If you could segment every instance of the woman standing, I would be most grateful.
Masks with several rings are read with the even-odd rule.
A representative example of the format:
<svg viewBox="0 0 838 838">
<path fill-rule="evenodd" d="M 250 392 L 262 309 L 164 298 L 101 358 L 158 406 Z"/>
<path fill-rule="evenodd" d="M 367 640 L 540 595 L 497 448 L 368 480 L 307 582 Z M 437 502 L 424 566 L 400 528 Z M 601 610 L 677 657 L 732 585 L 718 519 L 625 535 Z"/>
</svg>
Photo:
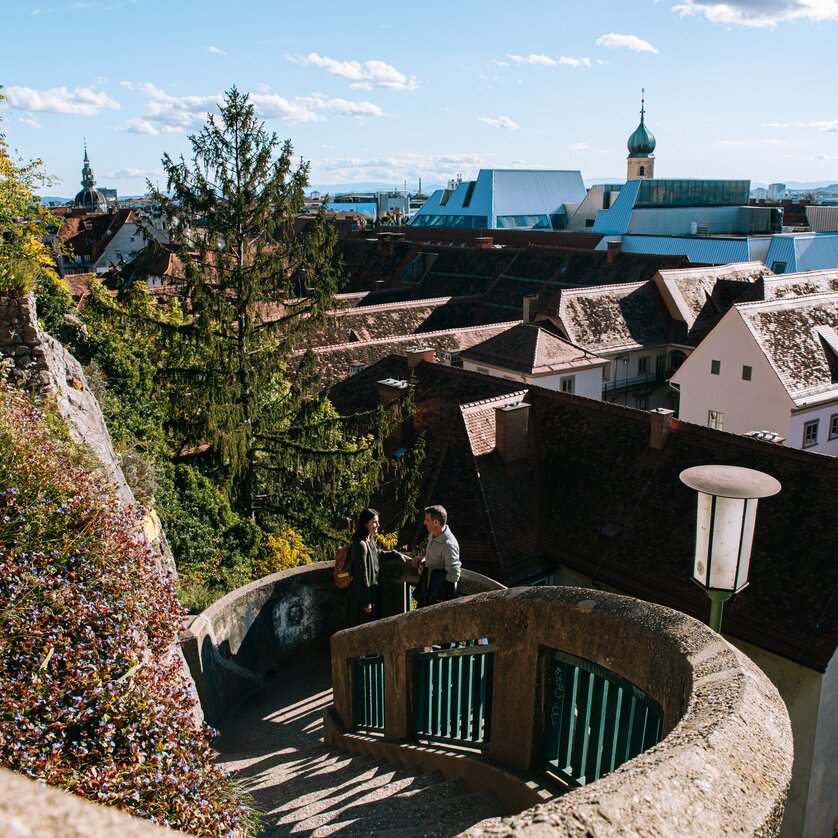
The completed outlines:
<svg viewBox="0 0 838 838">
<path fill-rule="evenodd" d="M 356 625 L 376 619 L 380 616 L 380 603 L 378 582 L 380 561 L 397 558 L 404 562 L 411 559 L 397 550 L 379 550 L 375 542 L 375 536 L 379 528 L 379 514 L 375 509 L 367 508 L 360 513 L 352 540 L 349 562 L 353 580 L 349 590 L 349 618 L 352 625 Z"/>
</svg>

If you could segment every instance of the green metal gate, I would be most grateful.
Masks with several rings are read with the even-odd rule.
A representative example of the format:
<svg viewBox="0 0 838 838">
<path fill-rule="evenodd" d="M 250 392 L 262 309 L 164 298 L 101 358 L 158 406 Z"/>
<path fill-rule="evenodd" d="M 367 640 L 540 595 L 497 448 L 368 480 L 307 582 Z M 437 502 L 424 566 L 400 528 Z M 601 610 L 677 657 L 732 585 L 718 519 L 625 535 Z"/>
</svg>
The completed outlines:
<svg viewBox="0 0 838 838">
<path fill-rule="evenodd" d="M 580 786 L 594 781 L 614 770 L 623 763 L 653 746 L 660 740 L 663 714 L 660 705 L 627 680 L 592 662 L 550 649 L 544 745 L 547 770 L 556 773 L 572 786 Z"/>
<path fill-rule="evenodd" d="M 495 646 L 483 643 L 420 653 L 415 658 L 415 696 L 414 733 L 419 738 L 486 750 L 490 746 L 493 670 Z"/>
<path fill-rule="evenodd" d="M 384 731 L 384 656 L 367 656 L 353 660 L 353 724 L 355 730 L 363 730 Z"/>
</svg>

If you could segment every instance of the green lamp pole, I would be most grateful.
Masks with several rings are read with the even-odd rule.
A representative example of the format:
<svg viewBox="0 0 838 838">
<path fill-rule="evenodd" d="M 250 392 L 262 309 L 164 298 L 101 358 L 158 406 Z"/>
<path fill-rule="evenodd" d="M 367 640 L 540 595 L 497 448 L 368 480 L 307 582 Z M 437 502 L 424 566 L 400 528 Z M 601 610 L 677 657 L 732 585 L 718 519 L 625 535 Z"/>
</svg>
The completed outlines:
<svg viewBox="0 0 838 838">
<path fill-rule="evenodd" d="M 680 474 L 680 481 L 698 492 L 696 535 L 693 575 L 693 580 L 703 588 L 711 601 L 709 627 L 721 634 L 722 615 L 724 602 L 747 586 L 751 551 L 758 499 L 777 494 L 782 487 L 778 480 L 762 472 L 742 467 L 718 465 L 707 465 L 687 469 Z"/>
</svg>

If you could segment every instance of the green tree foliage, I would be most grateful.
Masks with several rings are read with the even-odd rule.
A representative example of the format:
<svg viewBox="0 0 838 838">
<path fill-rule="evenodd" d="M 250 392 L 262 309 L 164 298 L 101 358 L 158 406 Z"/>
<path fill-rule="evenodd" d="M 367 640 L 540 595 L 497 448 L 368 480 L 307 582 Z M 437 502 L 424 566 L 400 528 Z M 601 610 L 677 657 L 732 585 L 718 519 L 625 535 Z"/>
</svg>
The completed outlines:
<svg viewBox="0 0 838 838">
<path fill-rule="evenodd" d="M 339 278 L 333 263 L 334 229 L 322 214 L 299 229 L 298 217 L 308 180 L 308 164 L 294 164 L 292 146 L 266 131 L 246 97 L 233 87 L 199 133 L 191 137 L 192 160 L 164 158 L 168 194 L 155 194 L 171 223 L 172 237 L 182 243 L 188 301 L 195 317 L 169 335 L 165 387 L 170 403 L 173 433 L 180 435 L 180 447 L 201 452 L 202 469 L 229 494 L 236 510 L 268 529 L 292 527 L 314 546 L 334 535 L 334 523 L 353 517 L 382 479 L 385 464 L 381 445 L 394 423 L 402 420 L 407 398 L 388 409 L 349 419 L 339 416 L 323 394 L 312 357 L 294 357 L 308 330 L 320 322 L 332 304 Z"/>
<path fill-rule="evenodd" d="M 43 242 L 44 236 L 57 224 L 57 219 L 42 205 L 36 193 L 39 188 L 51 182 L 49 177 L 44 173 L 42 161 L 37 159 L 24 162 L 15 160 L 10 154 L 4 133 L 0 132 L 0 292 L 19 296 L 36 289 L 39 303 L 39 313 L 48 331 L 55 331 L 62 315 L 71 309 L 72 300 L 65 284 L 57 276 L 51 251 Z M 5 98 L 0 87 L 0 102 Z"/>
</svg>

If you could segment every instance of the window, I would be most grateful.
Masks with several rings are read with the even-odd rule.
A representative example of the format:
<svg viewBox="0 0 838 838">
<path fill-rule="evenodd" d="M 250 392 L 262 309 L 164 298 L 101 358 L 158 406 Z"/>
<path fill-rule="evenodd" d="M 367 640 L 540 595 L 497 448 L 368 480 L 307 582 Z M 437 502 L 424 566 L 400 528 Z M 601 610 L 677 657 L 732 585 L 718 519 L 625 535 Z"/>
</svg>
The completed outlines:
<svg viewBox="0 0 838 838">
<path fill-rule="evenodd" d="M 771 266 L 772 273 L 780 275 L 785 273 L 787 266 L 787 262 L 778 261 L 774 261 Z"/>
<path fill-rule="evenodd" d="M 803 439 L 803 448 L 817 445 L 818 439 L 818 432 L 819 420 L 812 420 L 804 424 Z"/>
<path fill-rule="evenodd" d="M 838 414 L 834 414 L 830 417 L 830 421 L 829 438 L 830 440 L 838 438 Z"/>
<path fill-rule="evenodd" d="M 638 357 L 637 369 L 638 375 L 644 375 L 648 370 L 648 357 Z"/>
<path fill-rule="evenodd" d="M 742 380 L 751 381 L 752 377 L 752 367 L 748 365 L 743 365 L 742 372 Z"/>
<path fill-rule="evenodd" d="M 686 359 L 686 353 L 676 350 L 671 353 L 670 358 L 670 368 L 677 371 Z"/>
<path fill-rule="evenodd" d="M 574 388 L 575 376 L 571 376 L 560 379 L 560 388 L 561 392 L 570 393 L 574 393 L 575 387 Z"/>
<path fill-rule="evenodd" d="M 720 374 L 720 360 L 711 360 L 711 374 L 716 375 Z"/>
<path fill-rule="evenodd" d="M 635 408 L 641 410 L 648 410 L 648 395 L 643 395 L 641 396 L 635 396 Z"/>
<path fill-rule="evenodd" d="M 724 424 L 724 413 L 720 411 L 710 410 L 708 412 L 708 427 L 723 430 Z"/>
</svg>

